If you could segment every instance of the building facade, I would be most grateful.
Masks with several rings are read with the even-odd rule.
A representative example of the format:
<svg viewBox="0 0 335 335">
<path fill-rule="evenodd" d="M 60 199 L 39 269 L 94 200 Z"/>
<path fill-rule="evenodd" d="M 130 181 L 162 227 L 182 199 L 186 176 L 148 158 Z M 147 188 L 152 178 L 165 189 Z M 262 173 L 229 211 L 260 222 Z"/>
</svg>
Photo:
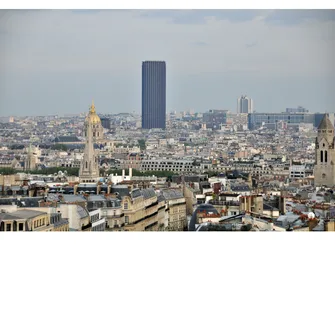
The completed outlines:
<svg viewBox="0 0 335 335">
<path fill-rule="evenodd" d="M 258 128 L 262 126 L 273 125 L 272 129 L 277 129 L 278 125 L 281 121 L 287 123 L 287 125 L 298 125 L 302 123 L 311 123 L 314 127 L 318 127 L 322 119 L 325 114 L 319 113 L 294 113 L 292 114 L 283 112 L 285 113 L 254 113 L 248 114 L 248 129 L 253 130 Z M 334 120 L 334 115 L 328 115 L 330 119 Z"/>
<path fill-rule="evenodd" d="M 315 186 L 322 186 L 333 187 L 335 184 L 335 150 L 334 146 L 335 142 L 334 135 L 334 127 L 326 113 L 318 128 L 318 134 L 315 143 L 315 155 L 314 180 Z"/>
<path fill-rule="evenodd" d="M 166 125 L 166 65 L 164 61 L 144 61 L 142 64 L 142 128 L 145 129 L 160 128 L 165 129 Z"/>
<path fill-rule="evenodd" d="M 203 124 L 206 124 L 206 129 L 218 129 L 218 131 L 221 127 L 221 125 L 226 125 L 227 123 L 227 110 L 208 110 L 210 111 L 204 113 L 203 116 Z"/>
<path fill-rule="evenodd" d="M 237 113 L 239 113 L 246 114 L 251 113 L 254 111 L 253 100 L 245 95 L 243 95 L 237 99 Z"/>
</svg>

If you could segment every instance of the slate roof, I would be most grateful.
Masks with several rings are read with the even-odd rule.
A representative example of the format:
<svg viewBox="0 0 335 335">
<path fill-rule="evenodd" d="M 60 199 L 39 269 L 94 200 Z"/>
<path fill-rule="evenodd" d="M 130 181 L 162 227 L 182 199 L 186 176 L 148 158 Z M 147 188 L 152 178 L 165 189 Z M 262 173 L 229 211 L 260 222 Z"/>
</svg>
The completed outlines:
<svg viewBox="0 0 335 335">
<path fill-rule="evenodd" d="M 34 218 L 41 215 L 46 214 L 45 212 L 32 210 L 17 210 L 17 211 L 10 213 L 1 213 L 0 216 L 0 220 L 10 220 L 29 219 Z"/>
<path fill-rule="evenodd" d="M 130 193 L 127 185 L 116 185 L 111 187 L 111 193 L 118 193 L 120 197 L 129 196 L 130 196 Z"/>
<path fill-rule="evenodd" d="M 183 198 L 183 194 L 178 190 L 172 189 L 165 189 L 167 190 L 162 190 L 162 193 L 165 199 L 168 200 Z"/>
<path fill-rule="evenodd" d="M 148 189 L 144 189 L 141 191 L 144 198 L 144 199 L 148 199 L 156 196 L 156 193 L 154 189 L 152 188 L 146 188 Z"/>
<path fill-rule="evenodd" d="M 334 130 L 334 126 L 333 125 L 329 119 L 329 118 L 327 114 L 325 114 L 319 125 L 318 130 L 325 129 L 330 129 Z"/>
</svg>

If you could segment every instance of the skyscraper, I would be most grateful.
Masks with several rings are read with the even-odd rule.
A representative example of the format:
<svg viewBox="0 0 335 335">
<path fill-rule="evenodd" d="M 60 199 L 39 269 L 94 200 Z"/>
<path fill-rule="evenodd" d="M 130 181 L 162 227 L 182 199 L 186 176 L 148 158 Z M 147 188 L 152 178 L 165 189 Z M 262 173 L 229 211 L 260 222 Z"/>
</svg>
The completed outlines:
<svg viewBox="0 0 335 335">
<path fill-rule="evenodd" d="M 163 61 L 144 61 L 142 64 L 142 128 L 146 129 L 159 128 L 165 129 L 166 125 L 166 63 Z"/>
<path fill-rule="evenodd" d="M 237 101 L 237 112 L 240 113 L 252 113 L 254 110 L 253 101 L 252 99 L 242 95 Z"/>
</svg>

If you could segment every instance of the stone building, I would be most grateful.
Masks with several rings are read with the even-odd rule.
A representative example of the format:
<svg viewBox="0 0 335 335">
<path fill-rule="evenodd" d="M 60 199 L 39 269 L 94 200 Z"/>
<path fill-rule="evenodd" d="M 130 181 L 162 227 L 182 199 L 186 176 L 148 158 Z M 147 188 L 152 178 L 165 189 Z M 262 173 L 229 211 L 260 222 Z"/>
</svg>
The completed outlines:
<svg viewBox="0 0 335 335">
<path fill-rule="evenodd" d="M 180 231 L 187 230 L 186 206 L 186 202 L 185 198 L 180 190 L 172 189 L 164 189 L 161 191 L 166 203 L 166 208 L 168 220 L 167 225 L 167 229 L 173 231 Z"/>
<path fill-rule="evenodd" d="M 47 213 L 40 211 L 23 209 L 8 213 L 0 213 L 0 231 L 43 231 L 47 231 L 50 223 L 49 216 Z"/>
<path fill-rule="evenodd" d="M 94 142 L 102 136 L 102 128 L 100 118 L 96 115 L 95 108 L 93 102 L 91 107 L 90 111 L 85 121 L 85 134 L 86 140 L 83 158 L 81 164 L 79 174 L 79 178 L 80 182 L 93 183 L 97 182 L 99 177 L 99 167 L 98 156 L 94 148 Z"/>
<path fill-rule="evenodd" d="M 318 132 L 317 137 L 315 143 L 315 155 L 314 180 L 315 186 L 322 186 L 333 187 L 335 184 L 335 169 L 334 162 L 335 164 L 334 131 L 334 127 L 329 118 L 327 114 L 325 114 L 318 128 Z"/>
</svg>

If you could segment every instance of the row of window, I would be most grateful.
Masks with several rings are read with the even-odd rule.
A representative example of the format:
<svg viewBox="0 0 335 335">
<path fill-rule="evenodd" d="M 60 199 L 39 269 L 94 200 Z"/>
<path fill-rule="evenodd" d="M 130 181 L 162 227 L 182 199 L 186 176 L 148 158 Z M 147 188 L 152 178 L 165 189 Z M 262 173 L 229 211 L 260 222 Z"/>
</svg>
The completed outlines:
<svg viewBox="0 0 335 335">
<path fill-rule="evenodd" d="M 45 225 L 45 218 L 41 219 L 39 219 L 35 221 L 34 222 L 34 228 L 35 228 Z"/>
<path fill-rule="evenodd" d="M 4 224 L 6 223 L 2 221 L 0 224 L 0 231 L 23 231 L 24 229 L 24 224 L 22 223 L 18 223 L 15 221 L 12 222 L 14 223 L 10 223 Z"/>
</svg>

